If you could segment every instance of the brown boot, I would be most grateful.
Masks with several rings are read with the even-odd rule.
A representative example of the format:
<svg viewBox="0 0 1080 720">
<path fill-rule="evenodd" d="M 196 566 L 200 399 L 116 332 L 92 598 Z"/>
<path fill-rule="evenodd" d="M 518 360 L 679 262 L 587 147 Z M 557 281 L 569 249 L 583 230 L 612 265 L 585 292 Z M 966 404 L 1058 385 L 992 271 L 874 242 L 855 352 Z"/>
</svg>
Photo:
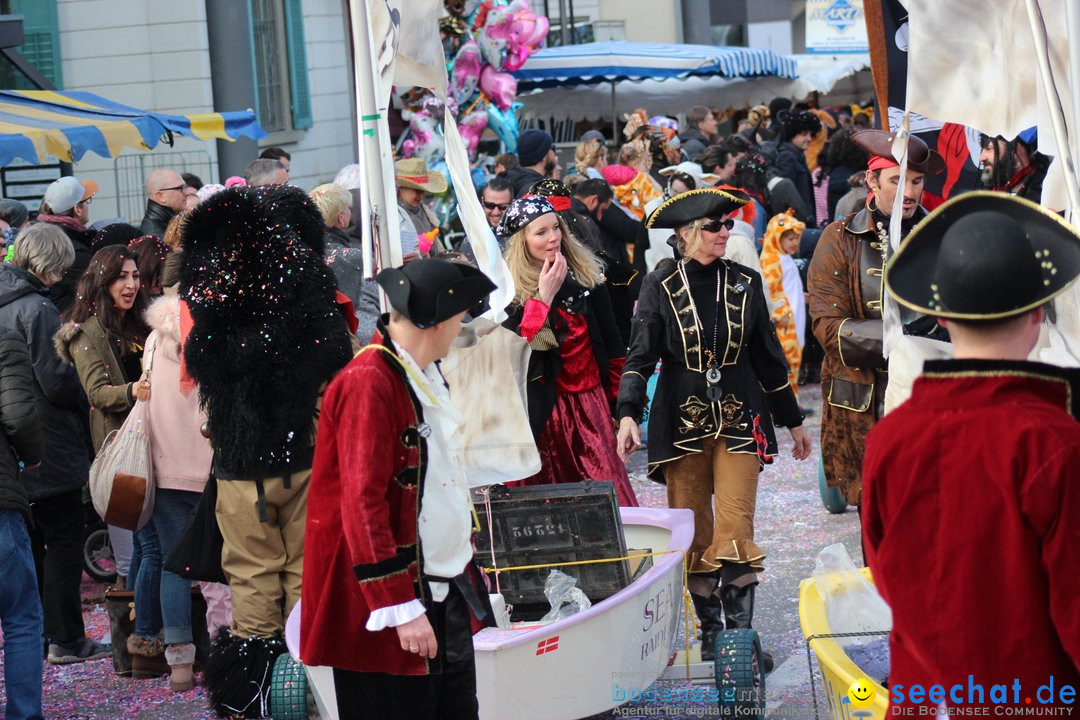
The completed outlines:
<svg viewBox="0 0 1080 720">
<path fill-rule="evenodd" d="M 164 658 L 164 644 L 161 634 L 153 638 L 146 638 L 133 634 L 128 637 L 127 647 L 131 657 L 131 677 L 142 679 L 160 677 L 170 673 L 170 669 Z"/>
<path fill-rule="evenodd" d="M 170 683 L 170 689 L 175 692 L 184 692 L 194 689 L 193 666 L 196 650 L 195 645 L 191 643 L 169 645 L 165 650 L 165 658 L 171 670 Z"/>
</svg>

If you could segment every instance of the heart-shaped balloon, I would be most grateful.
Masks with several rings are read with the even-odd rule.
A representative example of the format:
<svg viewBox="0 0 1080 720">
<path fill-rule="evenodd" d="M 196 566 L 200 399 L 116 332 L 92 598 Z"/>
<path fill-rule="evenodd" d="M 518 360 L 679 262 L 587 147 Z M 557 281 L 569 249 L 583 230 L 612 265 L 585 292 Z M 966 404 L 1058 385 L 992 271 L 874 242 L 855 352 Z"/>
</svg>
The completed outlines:
<svg viewBox="0 0 1080 720">
<path fill-rule="evenodd" d="M 498 71 L 495 66 L 488 65 L 483 68 L 480 78 L 480 85 L 485 95 L 501 109 L 505 110 L 509 108 L 513 102 L 516 95 L 517 81 L 515 77 L 508 73 Z"/>
</svg>

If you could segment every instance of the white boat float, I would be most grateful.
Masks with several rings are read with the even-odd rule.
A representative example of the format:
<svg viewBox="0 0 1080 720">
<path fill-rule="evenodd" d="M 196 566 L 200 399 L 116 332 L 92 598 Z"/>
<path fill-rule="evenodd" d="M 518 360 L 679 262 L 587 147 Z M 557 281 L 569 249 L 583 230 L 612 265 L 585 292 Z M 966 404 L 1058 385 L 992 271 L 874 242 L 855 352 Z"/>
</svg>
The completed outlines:
<svg viewBox="0 0 1080 720">
<path fill-rule="evenodd" d="M 481 720 L 576 720 L 614 708 L 626 701 L 627 697 L 617 698 L 616 687 L 645 690 L 663 674 L 675 652 L 683 606 L 683 558 L 693 539 L 693 513 L 687 509 L 620 508 L 627 548 L 650 548 L 655 554 L 667 550 L 678 551 L 654 555 L 652 567 L 621 591 L 573 616 L 544 626 L 526 622 L 507 630 L 486 628 L 474 637 L 477 689 Z M 330 667 L 305 667 L 322 717 L 331 720 L 338 717 Z M 286 641 L 294 658 L 299 656 L 299 602 L 288 619 Z"/>
</svg>

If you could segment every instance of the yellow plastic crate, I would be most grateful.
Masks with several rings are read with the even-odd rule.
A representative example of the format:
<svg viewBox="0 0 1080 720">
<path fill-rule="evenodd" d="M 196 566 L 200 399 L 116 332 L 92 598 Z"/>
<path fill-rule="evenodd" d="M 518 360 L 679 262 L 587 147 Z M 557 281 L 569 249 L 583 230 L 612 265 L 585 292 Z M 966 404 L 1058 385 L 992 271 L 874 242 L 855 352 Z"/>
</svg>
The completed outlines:
<svg viewBox="0 0 1080 720">
<path fill-rule="evenodd" d="M 823 678 L 824 690 L 830 715 L 833 720 L 858 720 L 858 716 L 851 715 L 858 709 L 845 701 L 850 685 L 865 675 L 859 667 L 855 665 L 838 642 L 831 638 L 816 638 L 810 641 L 810 645 L 816 656 Z M 799 614 L 804 637 L 831 633 L 823 599 L 818 592 L 813 577 L 801 581 L 799 599 Z M 888 705 L 888 690 L 881 685 L 872 681 L 877 694 L 874 703 L 866 709 L 871 712 L 874 720 L 884 720 Z M 860 571 L 868 580 L 872 580 L 869 568 L 864 568 Z M 843 575 L 837 574 L 837 582 L 844 583 Z"/>
</svg>

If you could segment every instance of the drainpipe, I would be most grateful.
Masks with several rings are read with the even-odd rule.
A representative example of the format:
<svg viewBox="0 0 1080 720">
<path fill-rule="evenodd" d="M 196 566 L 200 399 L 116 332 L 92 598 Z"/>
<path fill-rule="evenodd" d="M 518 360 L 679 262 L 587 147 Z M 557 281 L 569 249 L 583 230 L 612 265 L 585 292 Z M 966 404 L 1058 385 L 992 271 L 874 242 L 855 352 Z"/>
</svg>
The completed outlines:
<svg viewBox="0 0 1080 720">
<path fill-rule="evenodd" d="M 205 0 L 207 22 L 213 102 L 215 111 L 242 109 L 254 109 L 256 105 L 254 65 L 250 19 L 247 2 L 223 2 L 219 0 Z M 217 140 L 219 183 L 234 175 L 243 175 L 245 169 L 258 155 L 257 142 L 249 138 L 242 137 L 235 141 Z"/>
</svg>

